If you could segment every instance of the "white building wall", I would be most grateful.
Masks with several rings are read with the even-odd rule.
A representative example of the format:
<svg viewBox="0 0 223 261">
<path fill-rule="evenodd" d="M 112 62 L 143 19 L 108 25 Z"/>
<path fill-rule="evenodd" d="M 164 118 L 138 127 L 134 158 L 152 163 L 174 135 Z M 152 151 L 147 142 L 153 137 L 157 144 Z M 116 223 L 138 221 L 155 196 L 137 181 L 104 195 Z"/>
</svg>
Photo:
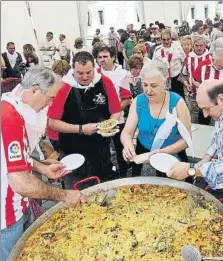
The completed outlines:
<svg viewBox="0 0 223 261">
<path fill-rule="evenodd" d="M 191 1 L 191 2 L 187 18 L 187 22 L 188 21 L 190 25 L 193 25 L 196 19 L 201 20 L 204 22 L 206 21 L 205 14 L 205 7 L 208 7 L 208 18 L 212 19 L 213 20 L 216 15 L 216 1 Z M 191 14 L 191 7 L 194 7 L 195 11 L 195 15 L 194 19 L 192 19 Z"/>
<path fill-rule="evenodd" d="M 88 12 L 90 12 L 91 20 L 91 26 L 88 26 L 88 33 L 89 37 L 96 33 L 95 32 L 95 31 L 98 27 L 103 35 L 107 35 L 111 26 L 113 26 L 116 30 L 121 28 L 125 29 L 127 25 L 127 24 L 131 23 L 135 25 L 135 29 L 139 29 L 139 25 L 137 21 L 136 9 L 135 5 L 135 1 L 105 1 L 107 2 L 101 1 L 89 1 L 88 4 Z M 101 25 L 100 22 L 98 11 L 101 11 L 100 10 L 104 12 L 104 25 Z"/>
<path fill-rule="evenodd" d="M 165 25 L 170 26 L 172 25 L 174 20 L 176 19 L 180 21 L 180 8 L 179 1 L 143 1 L 144 6 L 145 20 L 147 26 L 151 23 L 155 23 L 153 22 L 158 21 L 165 24 Z"/>
<path fill-rule="evenodd" d="M 79 27 L 77 10 L 76 1 L 29 1 L 32 15 L 35 27 L 39 41 L 45 40 L 46 33 L 51 30 L 54 34 L 54 39 L 57 44 L 59 42 L 58 38 L 60 33 L 64 33 L 69 41 L 73 46 L 75 38 L 80 36 L 80 32 Z M 31 43 L 36 49 L 37 44 L 35 39 L 30 20 L 26 6 L 25 1 L 1 1 L 1 52 L 5 51 L 7 42 L 11 41 L 15 42 L 17 51 L 22 53 L 22 47 L 24 44 Z"/>
</svg>

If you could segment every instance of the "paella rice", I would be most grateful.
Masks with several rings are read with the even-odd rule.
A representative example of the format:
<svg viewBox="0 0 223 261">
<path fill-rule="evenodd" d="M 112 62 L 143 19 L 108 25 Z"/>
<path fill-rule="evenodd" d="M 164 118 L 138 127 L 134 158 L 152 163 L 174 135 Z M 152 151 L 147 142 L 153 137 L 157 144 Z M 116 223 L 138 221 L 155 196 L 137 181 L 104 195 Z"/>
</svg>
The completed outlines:
<svg viewBox="0 0 223 261">
<path fill-rule="evenodd" d="M 223 216 L 218 212 L 213 203 L 206 203 L 205 207 L 195 207 L 192 203 L 188 191 L 167 186 L 145 185 L 135 185 L 133 186 L 124 186 L 119 188 L 115 197 L 104 207 L 97 204 L 86 204 L 82 207 L 61 209 L 44 223 L 27 241 L 17 260 L 20 261 L 45 261 L 49 260 L 60 261 L 168 261 L 182 261 L 181 252 L 181 247 L 186 244 L 191 244 L 198 248 L 203 256 L 223 256 Z"/>
</svg>

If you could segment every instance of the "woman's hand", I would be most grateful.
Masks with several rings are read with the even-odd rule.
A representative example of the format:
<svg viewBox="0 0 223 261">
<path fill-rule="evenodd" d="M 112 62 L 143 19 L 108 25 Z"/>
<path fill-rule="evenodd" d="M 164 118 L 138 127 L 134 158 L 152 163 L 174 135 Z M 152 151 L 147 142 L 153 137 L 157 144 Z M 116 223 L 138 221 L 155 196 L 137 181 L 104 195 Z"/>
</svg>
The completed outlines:
<svg viewBox="0 0 223 261">
<path fill-rule="evenodd" d="M 132 159 L 136 156 L 135 149 L 133 143 L 130 143 L 126 145 L 123 150 L 123 157 L 125 161 L 128 161 Z"/>
</svg>

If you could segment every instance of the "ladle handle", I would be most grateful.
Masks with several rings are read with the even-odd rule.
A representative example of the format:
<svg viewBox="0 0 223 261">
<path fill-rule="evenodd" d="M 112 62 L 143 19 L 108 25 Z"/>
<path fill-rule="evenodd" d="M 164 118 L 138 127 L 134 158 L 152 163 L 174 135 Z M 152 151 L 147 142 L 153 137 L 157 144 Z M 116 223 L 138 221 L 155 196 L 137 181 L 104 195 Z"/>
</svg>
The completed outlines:
<svg viewBox="0 0 223 261">
<path fill-rule="evenodd" d="M 202 260 L 218 260 L 223 261 L 223 257 L 203 257 Z"/>
</svg>

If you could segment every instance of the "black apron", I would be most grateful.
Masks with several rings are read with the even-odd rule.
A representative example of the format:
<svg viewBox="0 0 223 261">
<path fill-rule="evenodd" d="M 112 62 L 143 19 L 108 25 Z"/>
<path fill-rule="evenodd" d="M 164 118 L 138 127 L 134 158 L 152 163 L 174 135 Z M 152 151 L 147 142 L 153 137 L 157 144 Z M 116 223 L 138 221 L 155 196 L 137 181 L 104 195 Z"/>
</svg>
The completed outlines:
<svg viewBox="0 0 223 261">
<path fill-rule="evenodd" d="M 65 176 L 64 181 L 65 188 L 72 189 L 74 184 L 79 180 L 92 176 L 97 176 L 103 181 L 111 180 L 113 178 L 112 165 L 110 161 L 110 139 L 105 138 L 98 134 L 89 135 L 81 135 L 74 133 L 59 133 L 59 146 L 63 155 L 68 155 L 74 153 L 81 153 L 85 158 L 85 163 L 71 174 Z M 110 118 L 110 115 L 107 94 L 102 79 L 93 87 L 87 90 L 85 89 L 71 88 L 64 107 L 64 111 L 61 120 L 67 123 L 81 125 L 100 122 Z M 86 188 L 89 184 L 78 187 L 81 189 Z"/>
</svg>

